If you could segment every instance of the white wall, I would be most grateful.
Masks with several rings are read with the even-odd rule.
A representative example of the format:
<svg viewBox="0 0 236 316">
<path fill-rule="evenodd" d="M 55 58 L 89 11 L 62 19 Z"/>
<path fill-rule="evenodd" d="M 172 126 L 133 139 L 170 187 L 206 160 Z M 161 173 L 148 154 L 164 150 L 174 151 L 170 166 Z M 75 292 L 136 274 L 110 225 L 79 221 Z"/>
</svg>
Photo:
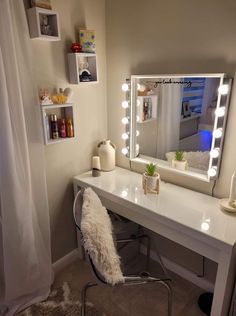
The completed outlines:
<svg viewBox="0 0 236 316">
<path fill-rule="evenodd" d="M 72 0 L 68 1 L 60 0 L 54 0 L 52 3 L 53 9 L 58 12 L 60 20 L 61 41 L 55 42 L 51 42 L 39 40 L 31 40 L 34 57 L 34 71 L 37 87 L 60 87 L 64 88 L 70 86 L 74 92 L 73 101 L 75 108 L 75 120 L 78 127 L 78 134 L 76 140 L 54 145 L 45 146 L 46 166 L 51 225 L 52 247 L 53 261 L 57 260 L 72 250 L 76 247 L 76 238 L 74 225 L 72 217 L 72 208 L 73 196 L 72 177 L 91 168 L 91 158 L 98 142 L 107 136 L 106 88 L 106 63 L 105 40 L 105 0 Z M 76 40 L 76 27 L 79 26 L 95 30 L 96 38 L 96 50 L 98 58 L 99 84 L 69 85 L 68 75 L 67 54 L 70 50 L 70 44 Z"/>
</svg>

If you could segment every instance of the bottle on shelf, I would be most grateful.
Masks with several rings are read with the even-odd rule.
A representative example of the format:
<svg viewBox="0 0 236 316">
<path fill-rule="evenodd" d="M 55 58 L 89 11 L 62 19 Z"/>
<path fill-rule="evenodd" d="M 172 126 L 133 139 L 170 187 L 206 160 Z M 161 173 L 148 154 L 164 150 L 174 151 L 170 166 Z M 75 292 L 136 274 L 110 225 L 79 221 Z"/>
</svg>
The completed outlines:
<svg viewBox="0 0 236 316">
<path fill-rule="evenodd" d="M 58 139 L 59 137 L 58 127 L 57 116 L 56 114 L 51 114 L 50 118 L 51 126 L 51 133 L 52 139 Z"/>
<path fill-rule="evenodd" d="M 67 137 L 74 137 L 74 132 L 73 123 L 71 118 L 68 118 L 66 122 L 66 133 Z"/>
<path fill-rule="evenodd" d="M 61 138 L 65 138 L 66 136 L 66 123 L 64 118 L 62 118 L 59 123 L 59 135 Z"/>
</svg>

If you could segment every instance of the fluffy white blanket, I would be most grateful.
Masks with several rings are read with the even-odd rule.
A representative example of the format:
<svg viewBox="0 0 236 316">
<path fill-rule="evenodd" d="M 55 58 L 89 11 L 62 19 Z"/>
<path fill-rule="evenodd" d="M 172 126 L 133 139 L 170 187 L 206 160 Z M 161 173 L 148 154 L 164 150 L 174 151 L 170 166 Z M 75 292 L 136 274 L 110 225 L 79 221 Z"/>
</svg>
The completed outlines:
<svg viewBox="0 0 236 316">
<path fill-rule="evenodd" d="M 83 200 L 81 224 L 81 229 L 83 236 L 85 250 L 87 251 L 91 258 L 96 268 L 109 284 L 114 285 L 118 283 L 124 282 L 124 278 L 120 266 L 120 259 L 117 253 L 114 242 L 112 232 L 112 224 L 109 216 L 106 209 L 103 206 L 98 196 L 91 188 L 86 188 L 83 195 Z"/>
</svg>

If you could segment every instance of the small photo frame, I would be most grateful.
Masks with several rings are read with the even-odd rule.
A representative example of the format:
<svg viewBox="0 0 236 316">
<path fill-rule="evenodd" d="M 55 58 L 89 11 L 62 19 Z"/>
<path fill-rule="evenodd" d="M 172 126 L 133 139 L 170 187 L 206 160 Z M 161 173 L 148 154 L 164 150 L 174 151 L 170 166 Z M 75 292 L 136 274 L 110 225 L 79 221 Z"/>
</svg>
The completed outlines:
<svg viewBox="0 0 236 316">
<path fill-rule="evenodd" d="M 191 113 L 189 101 L 183 101 L 182 104 L 182 111 L 181 111 L 184 118 L 187 117 L 191 116 Z"/>
<path fill-rule="evenodd" d="M 94 30 L 80 29 L 79 30 L 79 42 L 82 47 L 82 52 L 87 53 L 95 53 L 95 32 Z"/>
</svg>

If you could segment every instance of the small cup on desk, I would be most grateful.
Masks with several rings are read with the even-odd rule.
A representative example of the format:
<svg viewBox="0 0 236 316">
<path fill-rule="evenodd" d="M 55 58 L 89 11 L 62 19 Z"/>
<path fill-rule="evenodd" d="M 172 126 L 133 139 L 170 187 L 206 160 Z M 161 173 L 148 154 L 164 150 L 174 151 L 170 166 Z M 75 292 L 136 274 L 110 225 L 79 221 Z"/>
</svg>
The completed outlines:
<svg viewBox="0 0 236 316">
<path fill-rule="evenodd" d="M 93 156 L 92 159 L 92 175 L 93 177 L 97 177 L 101 175 L 101 170 L 100 157 L 98 156 Z"/>
</svg>

